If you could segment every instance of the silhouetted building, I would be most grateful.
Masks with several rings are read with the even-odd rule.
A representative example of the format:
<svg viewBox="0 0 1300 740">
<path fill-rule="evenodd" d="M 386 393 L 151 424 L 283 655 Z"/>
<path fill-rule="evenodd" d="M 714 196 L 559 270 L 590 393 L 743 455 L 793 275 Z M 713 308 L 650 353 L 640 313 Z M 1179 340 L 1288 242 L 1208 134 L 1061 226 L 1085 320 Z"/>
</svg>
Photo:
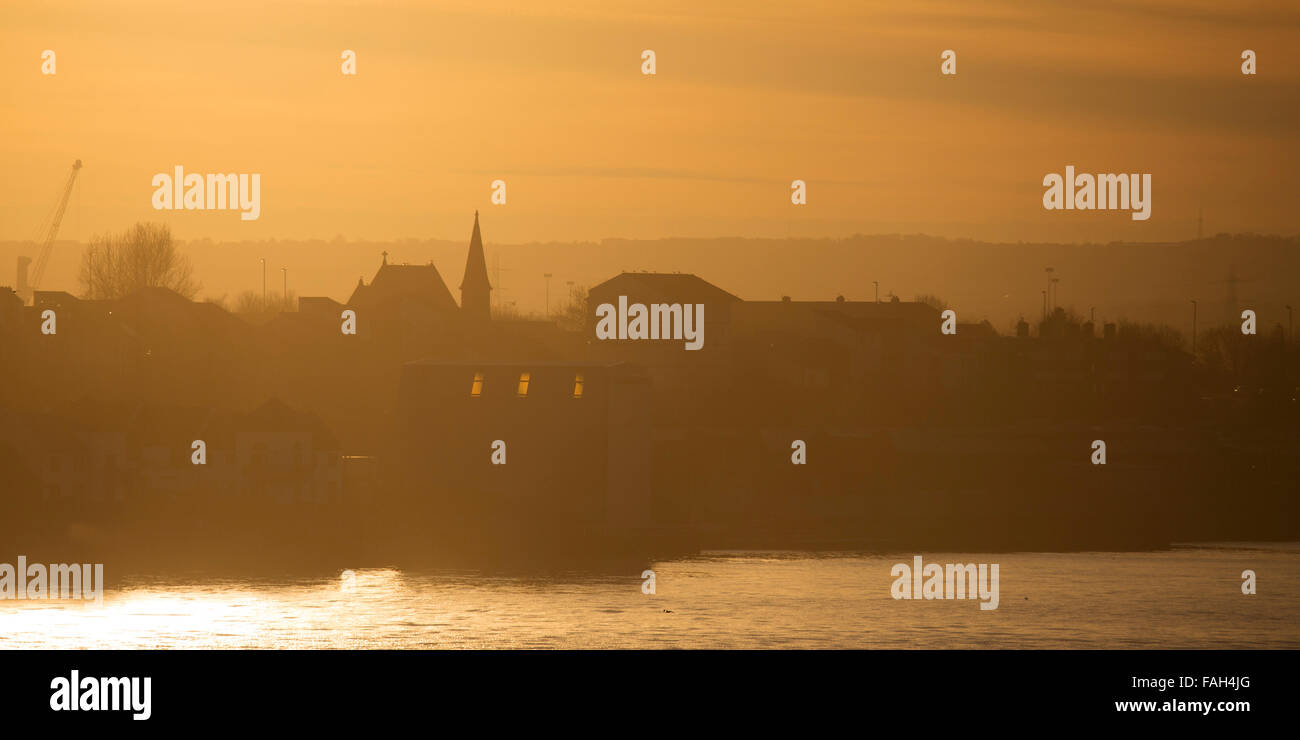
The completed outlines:
<svg viewBox="0 0 1300 740">
<path fill-rule="evenodd" d="M 22 299 L 15 290 L 7 286 L 0 286 L 0 331 L 16 331 L 22 317 L 24 304 Z"/>
<path fill-rule="evenodd" d="M 747 301 L 736 303 L 732 310 L 732 331 L 734 338 L 733 384 L 741 396 L 751 399 L 741 410 L 767 420 L 819 419 L 823 423 L 839 423 L 868 414 L 877 424 L 886 418 L 896 421 L 927 401 L 944 376 L 943 352 L 953 347 L 941 341 L 939 312 L 928 304 L 907 302 L 783 301 Z"/>
<path fill-rule="evenodd" d="M 603 362 L 628 362 L 646 369 L 656 393 L 655 414 L 663 420 L 686 421 L 688 415 L 709 414 L 708 402 L 727 382 L 731 367 L 731 328 L 733 307 L 741 304 L 741 299 L 692 274 L 625 272 L 589 289 L 586 334 L 590 359 Z M 637 340 L 621 334 L 632 314 L 643 310 L 648 334 Z M 613 327 L 616 333 L 601 339 L 601 306 L 605 306 L 605 327 Z M 696 349 L 690 349 L 693 336 Z"/>
<path fill-rule="evenodd" d="M 218 421 L 212 425 L 209 433 L 218 440 L 219 452 L 225 452 L 240 483 L 240 492 L 258 499 L 282 503 L 338 503 L 342 498 L 342 465 L 340 445 L 334 435 L 314 413 L 292 409 L 277 399 L 271 399 L 250 413 Z M 220 476 L 220 468 L 211 471 Z"/>
<path fill-rule="evenodd" d="M 17 259 L 16 282 L 16 287 L 15 291 L 20 299 L 25 303 L 32 297 L 32 289 L 28 282 L 29 276 L 29 269 L 32 259 L 26 256 L 19 256 Z"/>
<path fill-rule="evenodd" d="M 363 314 L 368 321 L 416 321 L 432 315 L 453 315 L 457 307 L 438 270 L 432 263 L 425 265 L 396 265 L 388 263 L 386 252 L 382 264 L 369 285 L 359 282 L 346 306 L 357 311 L 359 319 Z"/>
<path fill-rule="evenodd" d="M 652 445 L 648 383 L 642 372 L 625 364 L 568 362 L 486 363 L 423 361 L 404 364 L 397 405 L 401 416 L 401 469 L 412 494 L 442 512 L 459 512 L 512 523 L 527 522 L 534 529 L 546 523 L 620 531 L 650 527 Z"/>
<path fill-rule="evenodd" d="M 322 317 L 332 322 L 341 318 L 341 312 L 345 306 L 332 298 L 324 297 L 299 297 L 298 302 L 298 311 L 302 316 L 311 318 Z"/>
</svg>

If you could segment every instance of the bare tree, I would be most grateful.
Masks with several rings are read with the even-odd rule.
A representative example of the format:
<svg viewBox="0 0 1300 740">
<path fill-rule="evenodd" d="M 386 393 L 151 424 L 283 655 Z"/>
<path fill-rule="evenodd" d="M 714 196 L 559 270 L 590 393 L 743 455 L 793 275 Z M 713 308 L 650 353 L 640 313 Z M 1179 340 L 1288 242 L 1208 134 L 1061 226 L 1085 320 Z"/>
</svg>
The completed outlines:
<svg viewBox="0 0 1300 740">
<path fill-rule="evenodd" d="M 92 238 L 82 257 L 80 283 L 83 296 L 89 299 L 112 299 L 124 297 L 144 288 L 155 287 L 167 288 L 189 299 L 193 298 L 201 286 L 193 279 L 191 264 L 188 258 L 178 252 L 167 225 L 142 222 L 119 234 L 98 235 Z"/>
<path fill-rule="evenodd" d="M 264 295 L 254 291 L 244 291 L 234 301 L 233 312 L 255 323 L 261 323 L 272 319 L 282 312 L 292 312 L 297 310 L 297 292 L 291 291 L 286 295 L 275 293 Z"/>
<path fill-rule="evenodd" d="M 1145 344 L 1154 348 L 1162 348 L 1174 351 L 1181 351 L 1184 346 L 1184 337 L 1180 331 L 1165 324 L 1143 323 L 1121 320 L 1118 325 L 1118 338 L 1122 341 L 1138 344 Z"/>
<path fill-rule="evenodd" d="M 1247 351 L 1248 347 L 1247 337 L 1235 326 L 1217 326 L 1201 332 L 1198 338 L 1198 354 L 1203 366 L 1217 379 L 1224 382 L 1237 383 L 1244 374 L 1252 359 Z"/>
<path fill-rule="evenodd" d="M 929 294 L 921 294 L 914 297 L 914 302 L 924 304 L 932 307 L 941 312 L 945 310 L 949 307 L 946 301 L 935 295 Z"/>
<path fill-rule="evenodd" d="M 223 294 L 219 297 L 213 296 L 206 297 L 203 302 L 217 306 L 228 313 L 232 312 L 228 298 L 228 294 Z"/>
<path fill-rule="evenodd" d="M 499 303 L 491 308 L 491 317 L 495 320 L 515 320 L 524 319 L 524 314 L 513 301 L 508 303 Z"/>
<path fill-rule="evenodd" d="M 564 329 L 572 331 L 584 331 L 587 321 L 587 312 L 588 306 L 587 289 L 580 285 L 572 285 L 570 289 L 568 300 L 555 315 L 555 320 L 558 326 Z"/>
</svg>

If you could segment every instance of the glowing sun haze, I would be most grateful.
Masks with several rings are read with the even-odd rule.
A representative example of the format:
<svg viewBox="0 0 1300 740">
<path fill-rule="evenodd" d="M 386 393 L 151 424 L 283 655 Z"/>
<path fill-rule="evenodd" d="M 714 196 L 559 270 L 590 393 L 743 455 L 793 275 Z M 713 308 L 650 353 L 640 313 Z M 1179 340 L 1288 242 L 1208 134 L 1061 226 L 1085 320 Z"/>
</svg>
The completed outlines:
<svg viewBox="0 0 1300 740">
<path fill-rule="evenodd" d="M 1159 240 L 1194 237 L 1198 209 L 1215 231 L 1297 232 L 1300 7 L 1288 1 L 1236 3 L 1154 0 L 1074 2 L 723 2 L 716 0 L 529 2 L 187 2 L 10 2 L 0 34 L 0 159 L 0 239 L 30 239 L 75 158 L 86 162 L 61 238 L 80 240 L 145 219 L 166 221 L 181 239 L 465 237 L 468 213 L 493 208 L 492 242 L 679 236 L 843 236 L 854 233 L 915 232 L 993 239 L 1078 240 L 1080 231 L 1116 239 Z M 1155 197 L 1151 221 L 1134 223 L 1126 213 L 1064 214 L 1041 208 L 1042 177 L 1072 164 L 1085 172 L 1151 172 Z M 177 165 L 193 173 L 261 173 L 261 218 L 246 222 L 230 211 L 154 211 L 150 178 Z M 790 206 L 790 182 L 808 182 L 808 206 Z M 508 205 L 490 206 L 490 182 L 507 181 Z M 957 51 L 958 75 L 939 75 L 940 53 Z M 1243 49 L 1258 53 L 1258 75 L 1240 74 Z M 342 50 L 357 52 L 357 76 L 340 74 Z M 657 52 L 657 75 L 641 75 L 641 50 Z M 57 75 L 41 75 L 41 52 L 57 53 Z"/>
</svg>

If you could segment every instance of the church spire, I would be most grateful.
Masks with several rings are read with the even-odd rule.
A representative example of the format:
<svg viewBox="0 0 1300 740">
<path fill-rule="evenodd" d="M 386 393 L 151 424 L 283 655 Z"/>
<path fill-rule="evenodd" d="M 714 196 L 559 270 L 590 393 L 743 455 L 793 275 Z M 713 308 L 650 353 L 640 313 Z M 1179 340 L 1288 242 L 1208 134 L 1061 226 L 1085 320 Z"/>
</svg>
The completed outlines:
<svg viewBox="0 0 1300 740">
<path fill-rule="evenodd" d="M 463 314 L 470 318 L 486 320 L 490 318 L 490 296 L 491 286 L 488 279 L 485 256 L 481 236 L 477 210 L 463 279 L 460 286 L 461 294 L 461 309 Z"/>
</svg>

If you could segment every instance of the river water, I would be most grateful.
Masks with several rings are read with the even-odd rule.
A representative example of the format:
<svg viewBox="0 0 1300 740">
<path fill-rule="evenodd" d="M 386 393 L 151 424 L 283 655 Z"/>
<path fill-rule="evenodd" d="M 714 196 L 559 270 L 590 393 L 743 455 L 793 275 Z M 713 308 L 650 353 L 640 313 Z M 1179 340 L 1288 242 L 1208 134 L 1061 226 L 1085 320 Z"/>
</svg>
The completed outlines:
<svg viewBox="0 0 1300 740">
<path fill-rule="evenodd" d="M 999 608 L 981 611 L 978 600 L 896 600 L 890 596 L 894 563 L 912 564 L 913 553 L 716 552 L 653 564 L 655 594 L 643 594 L 641 573 L 510 575 L 457 571 L 358 570 L 349 575 L 310 579 L 124 578 L 105 594 L 102 604 L 61 601 L 0 601 L 0 648 L 1085 648 L 1300 648 L 1300 543 L 1225 543 L 1134 553 L 921 554 L 925 563 L 998 563 Z M 1255 571 L 1257 594 L 1242 594 L 1242 571 Z"/>
</svg>

